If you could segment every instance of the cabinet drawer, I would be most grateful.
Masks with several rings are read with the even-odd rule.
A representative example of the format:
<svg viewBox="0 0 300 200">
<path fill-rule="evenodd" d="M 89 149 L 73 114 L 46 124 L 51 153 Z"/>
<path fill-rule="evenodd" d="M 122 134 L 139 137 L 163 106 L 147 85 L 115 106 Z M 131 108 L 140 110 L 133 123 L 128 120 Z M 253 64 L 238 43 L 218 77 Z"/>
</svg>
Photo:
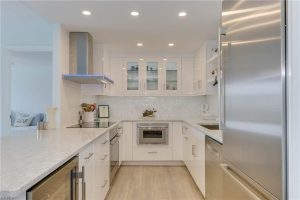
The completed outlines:
<svg viewBox="0 0 300 200">
<path fill-rule="evenodd" d="M 166 161 L 168 160 L 172 160 L 172 149 L 170 148 L 134 148 L 133 151 L 133 160 L 142 161 L 153 161 L 162 160 Z"/>
</svg>

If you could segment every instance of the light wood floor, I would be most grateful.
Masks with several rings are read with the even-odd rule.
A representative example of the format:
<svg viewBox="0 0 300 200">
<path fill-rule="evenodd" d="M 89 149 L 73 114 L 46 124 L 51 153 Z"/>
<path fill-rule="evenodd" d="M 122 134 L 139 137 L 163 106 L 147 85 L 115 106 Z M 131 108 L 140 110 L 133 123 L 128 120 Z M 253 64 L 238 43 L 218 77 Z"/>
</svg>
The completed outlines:
<svg viewBox="0 0 300 200">
<path fill-rule="evenodd" d="M 201 193 L 193 181 L 189 173 L 185 167 L 167 166 L 122 166 L 119 171 L 111 187 L 110 193 L 107 196 L 106 200 L 204 200 Z"/>
</svg>

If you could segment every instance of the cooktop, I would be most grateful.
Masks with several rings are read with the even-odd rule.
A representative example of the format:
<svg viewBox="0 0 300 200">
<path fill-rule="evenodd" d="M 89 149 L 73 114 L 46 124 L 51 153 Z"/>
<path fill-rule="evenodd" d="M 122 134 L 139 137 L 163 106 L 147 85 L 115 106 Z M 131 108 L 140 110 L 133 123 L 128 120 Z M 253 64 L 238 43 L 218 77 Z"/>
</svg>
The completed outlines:
<svg viewBox="0 0 300 200">
<path fill-rule="evenodd" d="M 107 128 L 113 125 L 116 122 L 107 121 L 101 122 L 101 121 L 99 122 L 92 122 L 80 124 L 73 125 L 66 128 Z"/>
</svg>

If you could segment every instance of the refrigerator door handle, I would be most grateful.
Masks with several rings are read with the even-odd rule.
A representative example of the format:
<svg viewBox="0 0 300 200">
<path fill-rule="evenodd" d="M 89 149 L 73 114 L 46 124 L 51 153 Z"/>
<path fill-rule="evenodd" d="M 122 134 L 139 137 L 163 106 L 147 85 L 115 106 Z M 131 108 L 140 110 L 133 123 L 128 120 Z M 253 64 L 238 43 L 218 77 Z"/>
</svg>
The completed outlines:
<svg viewBox="0 0 300 200">
<path fill-rule="evenodd" d="M 252 196 L 253 196 L 253 199 L 260 200 L 266 199 L 275 200 L 279 200 L 276 197 L 264 188 L 251 179 L 251 178 L 244 174 L 234 167 L 228 164 L 223 163 L 219 165 L 224 171 L 227 174 L 234 180 L 248 193 Z"/>
<path fill-rule="evenodd" d="M 223 125 L 225 121 L 224 106 L 224 100 L 225 102 L 224 93 L 224 83 L 223 85 L 224 77 L 224 70 L 222 64 L 222 46 L 223 40 L 222 42 L 222 37 L 226 36 L 225 29 L 221 27 L 219 28 L 218 41 L 218 80 L 218 94 L 219 116 L 219 123 L 221 130 Z"/>
</svg>

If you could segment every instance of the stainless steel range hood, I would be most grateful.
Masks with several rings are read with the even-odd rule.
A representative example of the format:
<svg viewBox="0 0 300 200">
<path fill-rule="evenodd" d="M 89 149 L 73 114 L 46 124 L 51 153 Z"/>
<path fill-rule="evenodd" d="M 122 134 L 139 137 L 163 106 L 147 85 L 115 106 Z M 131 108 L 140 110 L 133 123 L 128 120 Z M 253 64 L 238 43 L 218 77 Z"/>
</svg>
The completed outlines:
<svg viewBox="0 0 300 200">
<path fill-rule="evenodd" d="M 93 73 L 93 38 L 89 33 L 85 32 L 71 32 L 69 36 L 69 41 L 70 39 L 69 46 L 69 65 L 70 63 L 69 70 L 70 74 L 64 74 L 63 77 L 64 80 L 67 80 L 82 84 L 102 84 L 113 83 L 113 80 L 101 73 Z"/>
</svg>

